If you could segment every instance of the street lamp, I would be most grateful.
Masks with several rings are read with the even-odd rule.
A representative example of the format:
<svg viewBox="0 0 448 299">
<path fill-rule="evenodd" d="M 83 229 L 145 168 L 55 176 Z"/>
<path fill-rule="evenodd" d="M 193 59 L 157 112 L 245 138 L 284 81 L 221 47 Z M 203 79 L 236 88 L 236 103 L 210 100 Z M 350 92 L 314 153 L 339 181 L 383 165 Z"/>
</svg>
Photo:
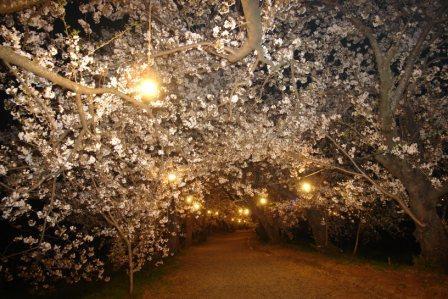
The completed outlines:
<svg viewBox="0 0 448 299">
<path fill-rule="evenodd" d="M 173 172 L 172 172 L 168 174 L 167 178 L 169 182 L 175 182 L 177 179 L 177 175 Z"/>
<path fill-rule="evenodd" d="M 188 195 L 185 200 L 188 204 L 191 204 L 193 201 L 193 196 L 192 195 Z"/>
<path fill-rule="evenodd" d="M 310 193 L 312 191 L 313 187 L 311 184 L 312 183 L 307 182 L 303 182 L 301 185 L 301 187 L 302 191 L 306 193 Z"/>
<path fill-rule="evenodd" d="M 149 78 L 143 78 L 138 84 L 136 88 L 137 92 L 137 94 L 141 96 L 143 99 L 148 100 L 154 99 L 158 97 L 160 93 L 159 84 L 155 79 Z"/>
<path fill-rule="evenodd" d="M 194 211 L 198 211 L 201 207 L 201 204 L 198 202 L 194 202 L 192 206 Z"/>
<path fill-rule="evenodd" d="M 268 201 L 266 197 L 263 196 L 259 198 L 259 204 L 262 205 L 266 205 Z"/>
</svg>

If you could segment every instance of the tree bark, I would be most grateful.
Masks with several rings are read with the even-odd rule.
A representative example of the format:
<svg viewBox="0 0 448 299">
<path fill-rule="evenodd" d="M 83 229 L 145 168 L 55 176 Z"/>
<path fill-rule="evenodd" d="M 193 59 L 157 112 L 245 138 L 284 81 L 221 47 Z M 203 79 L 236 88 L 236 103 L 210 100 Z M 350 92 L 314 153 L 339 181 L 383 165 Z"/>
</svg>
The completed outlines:
<svg viewBox="0 0 448 299">
<path fill-rule="evenodd" d="M 416 225 L 416 229 L 414 235 L 421 247 L 421 255 L 424 260 L 431 264 L 440 266 L 448 270 L 448 233 L 443 224 L 442 219 L 438 216 L 436 208 L 437 203 L 440 198 L 432 195 L 437 193 L 428 179 L 423 173 L 405 161 L 397 157 L 390 155 L 377 155 L 376 158 L 391 174 L 399 179 L 403 184 L 409 196 L 409 203 L 412 211 L 425 226 L 420 226 Z"/>
<path fill-rule="evenodd" d="M 127 240 L 127 246 L 128 258 L 129 276 L 129 294 L 131 295 L 133 294 L 134 286 L 134 272 L 133 255 L 131 243 Z"/>
<path fill-rule="evenodd" d="M 280 243 L 282 239 L 281 238 L 280 229 L 278 225 L 276 223 L 274 219 L 273 219 L 261 209 L 257 208 L 255 204 L 251 204 L 250 207 L 253 212 L 254 217 L 258 220 L 258 222 L 269 240 L 270 243 Z"/>
<path fill-rule="evenodd" d="M 357 254 L 359 245 L 359 240 L 361 229 L 361 227 L 362 223 L 360 219 L 358 225 L 358 226 L 356 234 L 356 239 L 355 244 L 352 255 L 355 256 Z"/>
<path fill-rule="evenodd" d="M 192 217 L 189 215 L 187 215 L 185 219 L 185 232 L 184 230 L 185 238 L 185 244 L 183 244 L 187 247 L 192 245 L 193 241 L 193 224 Z"/>
<path fill-rule="evenodd" d="M 174 199 L 174 197 L 171 201 L 168 213 L 169 215 L 169 237 L 168 246 L 171 253 L 176 252 L 179 248 L 179 242 L 180 244 L 179 235 L 179 218 L 177 214 Z"/>
<path fill-rule="evenodd" d="M 321 251 L 332 251 L 336 252 L 338 248 L 329 241 L 328 234 L 328 230 L 326 218 L 324 212 L 315 208 L 311 208 L 306 211 L 306 217 L 309 224 L 310 225 L 317 249 Z"/>
</svg>

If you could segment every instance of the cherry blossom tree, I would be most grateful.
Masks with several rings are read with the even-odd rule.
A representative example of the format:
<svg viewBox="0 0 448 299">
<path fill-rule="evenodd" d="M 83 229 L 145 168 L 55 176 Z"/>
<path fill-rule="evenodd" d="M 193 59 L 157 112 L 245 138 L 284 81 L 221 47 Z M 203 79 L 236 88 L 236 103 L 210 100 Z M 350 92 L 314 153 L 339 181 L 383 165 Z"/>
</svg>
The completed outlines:
<svg viewBox="0 0 448 299">
<path fill-rule="evenodd" d="M 131 292 L 133 273 L 158 257 L 167 256 L 189 225 L 185 219 L 206 219 L 206 205 L 213 207 L 220 197 L 228 207 L 242 202 L 276 239 L 278 225 L 286 214 L 256 206 L 257 198 L 265 192 L 274 201 L 293 206 L 302 197 L 301 208 L 328 212 L 350 211 L 357 216 L 373 201 L 390 202 L 394 210 L 401 210 L 414 221 L 423 257 L 433 263 L 448 265 L 448 240 L 446 227 L 436 211 L 447 191 L 446 154 L 446 42 L 446 5 L 442 0 L 423 3 L 413 0 L 387 5 L 381 1 L 262 1 L 249 0 L 233 1 L 134 0 L 130 1 L 95 0 L 91 1 L 0 1 L 0 36 L 1 84 L 7 95 L 4 104 L 14 119 L 7 132 L 2 133 L 0 171 L 2 217 L 15 231 L 2 257 L 2 272 L 7 279 L 19 278 L 42 285 L 61 278 L 74 282 L 80 279 L 106 279 L 104 266 L 109 263 L 126 268 L 129 274 Z M 315 196 L 302 196 L 296 185 L 304 179 L 316 179 L 316 173 L 323 177 Z M 139 94 L 139 83 L 148 76 L 160 84 L 157 97 L 149 99 Z M 198 208 L 185 200 L 192 195 Z"/>
</svg>

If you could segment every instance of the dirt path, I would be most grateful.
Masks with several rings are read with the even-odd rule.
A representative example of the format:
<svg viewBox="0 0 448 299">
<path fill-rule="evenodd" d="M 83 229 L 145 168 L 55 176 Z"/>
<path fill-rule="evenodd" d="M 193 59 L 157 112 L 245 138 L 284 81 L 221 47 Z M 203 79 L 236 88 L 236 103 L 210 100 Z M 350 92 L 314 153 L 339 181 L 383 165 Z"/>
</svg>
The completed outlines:
<svg viewBox="0 0 448 299">
<path fill-rule="evenodd" d="M 232 234 L 212 237 L 207 243 L 193 247 L 177 258 L 178 266 L 163 277 L 146 288 L 143 298 L 448 298 L 448 279 L 434 274 L 421 273 L 408 269 L 395 270 L 381 269 L 365 264 L 355 264 L 329 258 L 317 253 L 302 252 L 295 249 L 278 246 L 261 246 L 253 237 L 253 232 L 239 232 Z"/>
</svg>

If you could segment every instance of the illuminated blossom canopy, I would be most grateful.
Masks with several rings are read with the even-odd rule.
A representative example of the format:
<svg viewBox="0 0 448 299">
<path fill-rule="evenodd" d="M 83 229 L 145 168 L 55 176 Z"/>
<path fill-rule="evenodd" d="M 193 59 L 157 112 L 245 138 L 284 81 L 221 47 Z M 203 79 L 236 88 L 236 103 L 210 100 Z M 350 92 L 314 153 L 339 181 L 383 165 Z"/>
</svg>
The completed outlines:
<svg viewBox="0 0 448 299">
<path fill-rule="evenodd" d="M 166 0 L 18 1 L 14 3 L 2 0 L 0 4 L 0 79 L 5 108 L 11 117 L 0 134 L 0 176 L 2 218 L 16 229 L 1 261 L 1 275 L 8 280 L 20 279 L 45 288 L 57 280 L 108 279 L 105 264 L 127 267 L 130 276 L 152 260 L 170 255 L 172 237 L 182 234 L 181 219 L 205 217 L 207 207 L 228 220 L 238 219 L 238 208 L 248 209 L 251 219 L 260 223 L 274 240 L 273 226 L 290 227 L 312 210 L 322 211 L 335 221 L 355 219 L 393 228 L 405 218 L 413 221 L 424 258 L 448 266 L 448 229 L 436 212 L 448 192 L 447 54 L 446 3 L 442 1 L 376 1 L 346 1 Z M 380 206 L 386 211 L 377 219 L 371 213 Z"/>
</svg>

